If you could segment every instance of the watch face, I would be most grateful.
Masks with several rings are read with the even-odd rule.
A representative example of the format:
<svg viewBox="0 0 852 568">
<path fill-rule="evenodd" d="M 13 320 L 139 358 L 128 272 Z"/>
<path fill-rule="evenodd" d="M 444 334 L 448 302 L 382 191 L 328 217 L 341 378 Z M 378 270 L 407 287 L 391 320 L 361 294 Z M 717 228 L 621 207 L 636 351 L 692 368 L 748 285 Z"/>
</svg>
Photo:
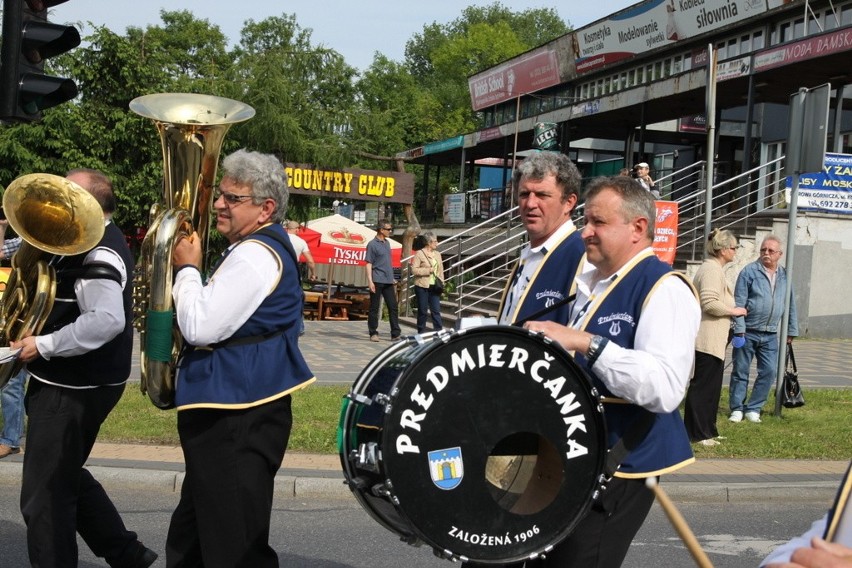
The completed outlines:
<svg viewBox="0 0 852 568">
<path fill-rule="evenodd" d="M 591 341 L 590 344 L 590 351 L 594 353 L 595 352 L 597 351 L 600 345 L 601 341 L 601 337 L 599 336 L 594 336 Z"/>
</svg>

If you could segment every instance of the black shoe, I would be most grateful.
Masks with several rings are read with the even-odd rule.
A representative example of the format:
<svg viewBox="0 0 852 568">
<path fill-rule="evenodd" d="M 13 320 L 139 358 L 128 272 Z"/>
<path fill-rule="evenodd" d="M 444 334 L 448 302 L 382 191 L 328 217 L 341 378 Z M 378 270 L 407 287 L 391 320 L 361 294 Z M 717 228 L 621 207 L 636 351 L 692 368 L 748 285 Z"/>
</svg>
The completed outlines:
<svg viewBox="0 0 852 568">
<path fill-rule="evenodd" d="M 137 552 L 130 567 L 133 568 L 148 568 L 157 560 L 158 554 L 140 543 L 140 548 Z"/>
</svg>

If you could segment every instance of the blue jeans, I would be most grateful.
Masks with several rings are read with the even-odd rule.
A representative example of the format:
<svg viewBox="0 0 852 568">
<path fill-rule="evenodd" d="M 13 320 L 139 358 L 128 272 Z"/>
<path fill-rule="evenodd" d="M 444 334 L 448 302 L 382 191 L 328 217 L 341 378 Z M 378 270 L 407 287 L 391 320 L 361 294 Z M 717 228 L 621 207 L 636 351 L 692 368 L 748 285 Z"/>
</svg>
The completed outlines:
<svg viewBox="0 0 852 568">
<path fill-rule="evenodd" d="M 747 331 L 745 335 L 745 345 L 741 348 L 733 349 L 733 368 L 730 378 L 730 390 L 729 403 L 731 411 L 760 412 L 767 400 L 770 390 L 775 384 L 777 371 L 778 349 L 778 333 L 751 332 Z M 746 403 L 746 397 L 750 365 L 753 357 L 757 357 L 757 374 L 751 394 Z"/>
<path fill-rule="evenodd" d="M 417 332 L 422 333 L 426 331 L 427 317 L 431 312 L 431 317 L 434 331 L 438 331 L 442 329 L 442 321 L 440 300 L 441 298 L 441 293 L 433 293 L 429 288 L 414 286 L 417 302 Z"/>
<path fill-rule="evenodd" d="M 2 432 L 0 432 L 0 444 L 4 444 L 14 448 L 18 448 L 23 434 L 24 414 L 24 386 L 26 381 L 27 373 L 23 368 L 19 373 L 12 377 L 0 392 L 0 406 L 4 422 Z"/>
</svg>

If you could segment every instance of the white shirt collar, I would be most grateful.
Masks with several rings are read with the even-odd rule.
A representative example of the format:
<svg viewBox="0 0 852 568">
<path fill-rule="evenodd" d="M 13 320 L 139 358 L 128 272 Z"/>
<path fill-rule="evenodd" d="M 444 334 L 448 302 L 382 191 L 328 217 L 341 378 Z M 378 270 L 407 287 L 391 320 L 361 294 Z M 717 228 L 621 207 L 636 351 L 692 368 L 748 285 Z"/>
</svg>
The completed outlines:
<svg viewBox="0 0 852 568">
<path fill-rule="evenodd" d="M 573 221 L 569 218 L 561 225 L 553 233 L 545 242 L 538 246 L 534 247 L 528 244 L 526 248 L 522 251 L 521 258 L 523 260 L 534 254 L 542 253 L 542 250 L 547 251 L 553 250 L 559 242 L 561 242 L 565 236 L 575 228 Z"/>
</svg>

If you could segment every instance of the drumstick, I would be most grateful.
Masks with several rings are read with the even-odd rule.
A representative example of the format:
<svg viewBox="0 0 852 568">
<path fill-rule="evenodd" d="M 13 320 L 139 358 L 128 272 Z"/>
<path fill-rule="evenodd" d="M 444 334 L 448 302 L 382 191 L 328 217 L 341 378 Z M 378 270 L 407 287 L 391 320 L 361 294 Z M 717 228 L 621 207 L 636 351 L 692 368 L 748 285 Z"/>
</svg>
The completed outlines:
<svg viewBox="0 0 852 568">
<path fill-rule="evenodd" d="M 699 568 L 713 568 L 713 565 L 701 547 L 685 520 L 667 495 L 658 484 L 655 477 L 650 477 L 646 479 L 646 486 L 653 491 L 657 500 L 665 512 L 670 521 L 692 556 Z"/>
</svg>

